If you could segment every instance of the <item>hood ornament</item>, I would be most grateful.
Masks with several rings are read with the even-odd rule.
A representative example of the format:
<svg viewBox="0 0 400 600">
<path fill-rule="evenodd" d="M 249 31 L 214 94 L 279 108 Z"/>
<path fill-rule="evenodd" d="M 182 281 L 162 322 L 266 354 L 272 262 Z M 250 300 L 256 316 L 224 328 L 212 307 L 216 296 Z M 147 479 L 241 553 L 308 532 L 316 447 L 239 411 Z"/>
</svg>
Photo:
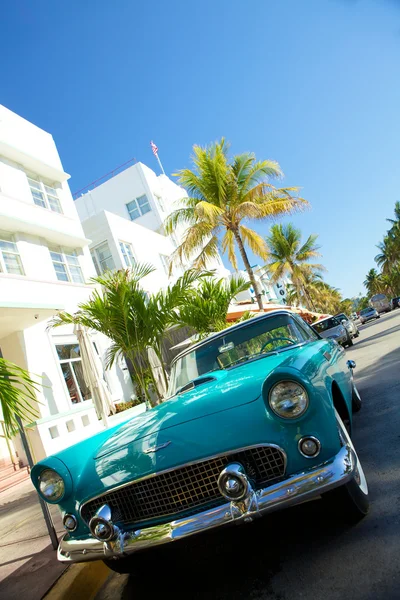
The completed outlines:
<svg viewBox="0 0 400 600">
<path fill-rule="evenodd" d="M 166 447 L 171 444 L 171 441 L 168 441 L 164 443 L 157 446 L 149 447 L 148 449 L 144 450 L 144 453 L 147 454 L 155 453 L 160 450 Z"/>
</svg>

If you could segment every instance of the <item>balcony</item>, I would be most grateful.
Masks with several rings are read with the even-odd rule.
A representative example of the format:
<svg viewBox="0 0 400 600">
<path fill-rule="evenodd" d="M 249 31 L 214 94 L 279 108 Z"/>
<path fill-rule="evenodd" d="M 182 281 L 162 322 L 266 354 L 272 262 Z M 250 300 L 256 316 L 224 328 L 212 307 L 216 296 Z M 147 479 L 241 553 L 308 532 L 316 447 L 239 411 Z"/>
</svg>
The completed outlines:
<svg viewBox="0 0 400 600">
<path fill-rule="evenodd" d="M 63 245 L 75 248 L 82 248 L 88 245 L 91 241 L 85 238 L 80 222 L 65 215 L 54 212 L 38 206 L 33 203 L 28 203 L 0 192 L 0 229 L 9 232 L 21 232 L 41 237 L 58 245 Z"/>
</svg>

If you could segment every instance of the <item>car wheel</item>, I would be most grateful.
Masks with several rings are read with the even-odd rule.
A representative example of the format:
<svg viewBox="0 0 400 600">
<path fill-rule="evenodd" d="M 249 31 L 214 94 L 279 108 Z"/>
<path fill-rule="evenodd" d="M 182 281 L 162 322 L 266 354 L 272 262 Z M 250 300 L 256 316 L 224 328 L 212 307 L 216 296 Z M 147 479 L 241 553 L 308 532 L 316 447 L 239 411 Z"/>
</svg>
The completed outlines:
<svg viewBox="0 0 400 600">
<path fill-rule="evenodd" d="M 352 480 L 346 484 L 326 493 L 322 496 L 323 500 L 328 503 L 332 511 L 342 518 L 345 522 L 355 523 L 365 517 L 369 510 L 369 505 L 368 488 L 364 472 L 349 435 L 336 409 L 335 414 L 336 418 L 342 445 L 349 444 L 355 454 L 357 459 L 357 464 L 354 476 Z"/>
<path fill-rule="evenodd" d="M 362 407 L 362 400 L 354 381 L 352 383 L 352 409 L 353 413 L 359 411 Z"/>
<path fill-rule="evenodd" d="M 353 346 L 353 341 L 350 335 L 348 335 L 348 338 L 346 343 L 347 347 L 349 347 Z"/>
<path fill-rule="evenodd" d="M 353 337 L 358 338 L 360 334 L 359 330 L 355 335 L 355 336 Z"/>
</svg>

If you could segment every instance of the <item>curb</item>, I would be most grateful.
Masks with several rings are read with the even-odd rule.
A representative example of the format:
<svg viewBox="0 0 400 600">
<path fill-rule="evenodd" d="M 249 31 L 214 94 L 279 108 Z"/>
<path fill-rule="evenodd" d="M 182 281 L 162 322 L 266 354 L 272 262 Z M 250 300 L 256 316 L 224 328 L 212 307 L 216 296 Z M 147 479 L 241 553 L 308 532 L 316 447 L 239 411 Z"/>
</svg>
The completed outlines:
<svg viewBox="0 0 400 600">
<path fill-rule="evenodd" d="M 108 577 L 112 572 L 100 559 L 99 561 L 89 562 L 71 565 L 61 576 L 43 598 L 43 600 L 71 600 L 72 597 L 75 600 L 93 600 L 105 582 Z"/>
</svg>

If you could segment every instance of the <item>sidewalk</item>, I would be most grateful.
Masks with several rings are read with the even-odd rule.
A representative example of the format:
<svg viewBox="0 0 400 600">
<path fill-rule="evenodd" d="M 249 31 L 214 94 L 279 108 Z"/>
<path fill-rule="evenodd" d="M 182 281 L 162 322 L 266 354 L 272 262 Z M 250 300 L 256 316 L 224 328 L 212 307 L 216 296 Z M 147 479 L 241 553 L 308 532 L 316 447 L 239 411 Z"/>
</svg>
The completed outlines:
<svg viewBox="0 0 400 600">
<path fill-rule="evenodd" d="M 65 565 L 57 561 L 56 554 L 51 545 L 36 492 L 30 480 L 17 484 L 10 489 L 0 493 L 0 596 L 1 600 L 21 599 L 26 600 L 40 600 L 65 569 Z M 59 537 L 64 531 L 57 507 L 50 507 L 56 530 Z"/>
</svg>

